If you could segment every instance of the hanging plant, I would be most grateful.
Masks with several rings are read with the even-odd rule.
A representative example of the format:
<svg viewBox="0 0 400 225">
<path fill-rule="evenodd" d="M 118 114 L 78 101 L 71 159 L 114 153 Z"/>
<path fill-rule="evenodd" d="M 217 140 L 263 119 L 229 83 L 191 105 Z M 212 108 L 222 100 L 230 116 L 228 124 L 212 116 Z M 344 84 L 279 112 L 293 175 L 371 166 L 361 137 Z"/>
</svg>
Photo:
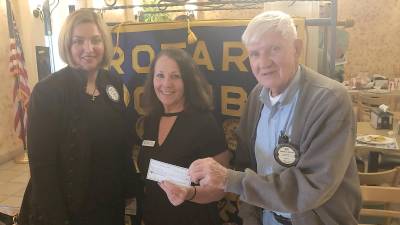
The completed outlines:
<svg viewBox="0 0 400 225">
<path fill-rule="evenodd" d="M 147 7 L 142 9 L 144 13 L 143 16 L 143 21 L 148 23 L 155 22 L 166 22 L 171 21 L 173 20 L 169 17 L 168 13 L 159 12 L 161 10 L 157 7 Z M 159 0 L 142 0 L 143 2 L 143 4 L 156 4 L 160 2 Z M 160 13 L 145 13 L 147 12 L 158 12 Z"/>
</svg>

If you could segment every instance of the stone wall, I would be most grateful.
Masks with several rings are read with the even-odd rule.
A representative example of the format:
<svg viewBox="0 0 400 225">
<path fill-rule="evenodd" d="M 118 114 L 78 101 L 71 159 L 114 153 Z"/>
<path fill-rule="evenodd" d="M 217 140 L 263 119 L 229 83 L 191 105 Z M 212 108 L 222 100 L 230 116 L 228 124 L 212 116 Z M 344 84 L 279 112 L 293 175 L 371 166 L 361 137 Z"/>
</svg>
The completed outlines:
<svg viewBox="0 0 400 225">
<path fill-rule="evenodd" d="M 351 0 L 339 1 L 339 20 L 352 19 L 356 22 L 353 28 L 348 28 L 349 36 L 349 47 L 347 53 L 347 59 L 348 63 L 345 66 L 345 73 L 347 78 L 356 76 L 360 72 L 365 72 L 370 75 L 375 74 L 381 74 L 390 77 L 400 77 L 400 39 L 398 35 L 400 34 L 400 1 L 396 0 L 365 0 L 361 1 Z"/>
</svg>

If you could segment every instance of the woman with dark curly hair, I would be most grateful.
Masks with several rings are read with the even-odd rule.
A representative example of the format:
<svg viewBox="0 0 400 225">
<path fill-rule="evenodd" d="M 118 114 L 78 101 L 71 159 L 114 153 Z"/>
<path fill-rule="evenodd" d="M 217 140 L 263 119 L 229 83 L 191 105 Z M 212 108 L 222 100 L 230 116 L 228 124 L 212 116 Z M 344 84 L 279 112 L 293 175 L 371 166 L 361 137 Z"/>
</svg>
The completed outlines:
<svg viewBox="0 0 400 225">
<path fill-rule="evenodd" d="M 143 105 L 146 113 L 141 122 L 144 129 L 143 142 L 139 155 L 139 167 L 144 177 L 147 173 L 150 159 L 153 159 L 187 168 L 194 160 L 205 157 L 213 157 L 223 165 L 227 165 L 230 157 L 227 149 L 223 132 L 211 112 L 212 107 L 211 88 L 201 74 L 195 62 L 183 49 L 167 49 L 161 51 L 154 60 L 144 88 Z M 208 204 L 197 204 L 206 202 L 215 196 L 208 195 L 208 188 L 196 186 L 186 187 L 180 186 L 168 181 L 157 183 L 146 179 L 144 202 L 143 217 L 145 225 L 213 225 L 220 224 L 218 214 L 216 202 Z M 220 192 L 215 194 L 222 197 L 224 193 Z"/>
</svg>

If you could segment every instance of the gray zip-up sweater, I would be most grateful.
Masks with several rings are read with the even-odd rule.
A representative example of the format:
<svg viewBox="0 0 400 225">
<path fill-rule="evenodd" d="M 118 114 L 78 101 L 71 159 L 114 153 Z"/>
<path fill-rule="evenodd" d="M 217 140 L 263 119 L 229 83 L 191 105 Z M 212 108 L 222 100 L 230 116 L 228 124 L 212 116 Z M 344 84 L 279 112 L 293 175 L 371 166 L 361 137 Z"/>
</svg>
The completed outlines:
<svg viewBox="0 0 400 225">
<path fill-rule="evenodd" d="M 356 225 L 361 205 L 361 199 L 357 169 L 354 156 L 354 146 L 356 129 L 350 97 L 342 85 L 301 65 L 299 98 L 293 119 L 291 142 L 300 148 L 300 159 L 296 166 L 287 168 L 280 165 L 276 162 L 272 163 L 273 173 L 269 175 L 259 175 L 255 172 L 257 167 L 254 151 L 257 126 L 262 108 L 262 104 L 259 100 L 259 95 L 262 87 L 259 83 L 250 94 L 246 108 L 241 118 L 237 132 L 239 140 L 235 161 L 238 168 L 245 169 L 244 172 L 229 170 L 227 184 L 225 191 L 239 194 L 242 201 L 239 214 L 244 220 L 244 225 L 252 225 L 261 224 L 261 209 L 283 212 L 288 212 L 292 214 L 291 218 L 293 225 Z"/>
</svg>

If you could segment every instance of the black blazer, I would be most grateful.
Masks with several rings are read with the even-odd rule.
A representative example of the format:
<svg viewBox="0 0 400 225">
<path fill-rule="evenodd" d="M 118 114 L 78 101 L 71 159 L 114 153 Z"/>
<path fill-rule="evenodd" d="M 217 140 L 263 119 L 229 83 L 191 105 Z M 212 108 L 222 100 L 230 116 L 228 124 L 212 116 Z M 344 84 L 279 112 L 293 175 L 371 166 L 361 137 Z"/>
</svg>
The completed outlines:
<svg viewBox="0 0 400 225">
<path fill-rule="evenodd" d="M 30 100 L 28 114 L 28 151 L 31 175 L 24 197 L 19 218 L 19 224 L 59 225 L 64 224 L 69 224 L 71 215 L 78 214 L 87 207 L 88 192 L 94 190 L 89 190 L 91 150 L 88 134 L 88 125 L 85 119 L 85 114 L 81 111 L 82 102 L 85 98 L 85 91 L 87 78 L 83 71 L 76 70 L 70 67 L 66 67 L 41 81 L 34 88 Z M 124 159 L 122 174 L 118 174 L 123 180 L 120 187 L 114 187 L 118 190 L 123 190 L 123 198 L 114 200 L 119 201 L 132 197 L 141 189 L 132 161 L 131 148 L 137 138 L 133 133 L 134 129 L 128 122 L 124 100 L 123 84 L 117 77 L 110 75 L 106 70 L 101 70 L 95 82 L 101 95 L 106 95 L 106 85 L 113 85 L 119 93 L 119 101 L 115 102 L 108 98 L 107 104 L 114 108 L 116 113 L 115 120 L 109 123 L 120 122 L 125 125 L 114 131 L 126 136 L 124 143 L 115 146 L 117 154 L 123 154 Z"/>
</svg>

